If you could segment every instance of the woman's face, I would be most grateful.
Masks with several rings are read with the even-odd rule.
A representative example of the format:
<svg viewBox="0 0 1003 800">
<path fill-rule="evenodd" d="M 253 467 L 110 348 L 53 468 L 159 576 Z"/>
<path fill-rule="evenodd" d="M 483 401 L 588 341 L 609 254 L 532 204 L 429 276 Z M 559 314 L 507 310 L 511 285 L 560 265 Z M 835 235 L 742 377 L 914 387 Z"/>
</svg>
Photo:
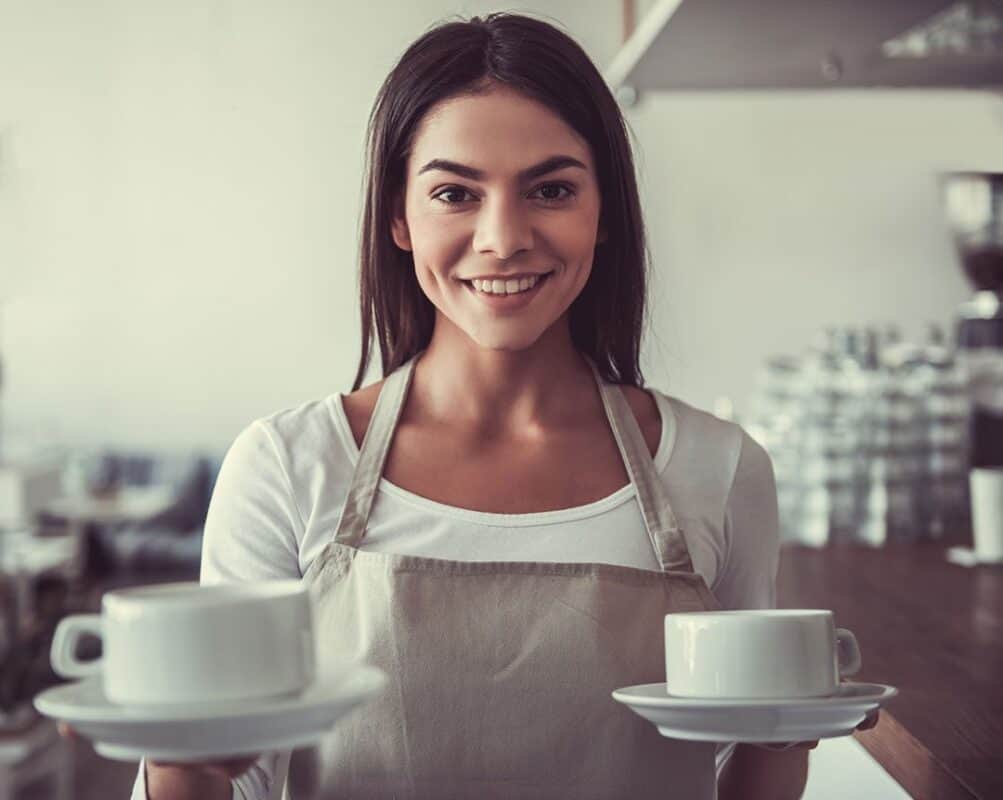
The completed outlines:
<svg viewBox="0 0 1003 800">
<path fill-rule="evenodd" d="M 510 89 L 497 87 L 486 94 L 448 99 L 433 108 L 418 126 L 408 163 L 403 215 L 393 219 L 393 237 L 398 246 L 413 253 L 418 284 L 437 309 L 436 330 L 445 325 L 463 333 L 482 347 L 498 350 L 521 350 L 533 344 L 564 315 L 587 281 L 592 267 L 600 210 L 598 183 L 589 145 L 556 114 L 543 105 Z"/>
</svg>

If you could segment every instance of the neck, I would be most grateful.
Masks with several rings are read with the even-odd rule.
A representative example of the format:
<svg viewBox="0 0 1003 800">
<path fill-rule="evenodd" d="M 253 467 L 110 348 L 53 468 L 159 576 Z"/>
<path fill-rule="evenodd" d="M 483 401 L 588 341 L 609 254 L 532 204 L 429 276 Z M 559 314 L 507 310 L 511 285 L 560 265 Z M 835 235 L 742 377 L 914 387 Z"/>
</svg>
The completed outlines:
<svg viewBox="0 0 1003 800">
<path fill-rule="evenodd" d="M 601 412 L 601 403 L 590 366 L 573 345 L 565 316 L 528 347 L 518 350 L 506 350 L 483 347 L 449 323 L 438 320 L 429 345 L 416 364 L 409 403 L 422 417 L 458 427 L 497 433 L 511 432 L 525 436 L 574 425 Z"/>
</svg>

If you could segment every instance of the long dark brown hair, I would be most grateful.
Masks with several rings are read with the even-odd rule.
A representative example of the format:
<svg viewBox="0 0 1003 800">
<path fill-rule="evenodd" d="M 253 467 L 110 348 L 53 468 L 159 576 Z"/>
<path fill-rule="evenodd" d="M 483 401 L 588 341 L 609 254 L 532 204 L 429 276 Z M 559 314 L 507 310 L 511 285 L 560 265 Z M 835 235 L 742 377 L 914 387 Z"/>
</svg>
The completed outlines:
<svg viewBox="0 0 1003 800">
<path fill-rule="evenodd" d="M 442 23 L 411 44 L 387 77 L 378 93 L 368 124 L 365 202 L 362 223 L 359 285 L 361 306 L 362 351 L 352 391 L 360 387 L 369 365 L 373 334 L 379 343 L 384 377 L 429 345 L 436 311 L 417 283 L 412 254 L 397 247 L 391 235 L 391 222 L 396 202 L 402 202 L 408 156 L 418 124 L 433 106 L 451 97 L 481 93 L 495 83 L 510 87 L 549 107 L 589 143 L 596 167 L 601 201 L 600 226 L 607 238 L 597 246 L 590 278 L 570 308 L 569 321 L 573 345 L 593 361 L 606 381 L 643 387 L 638 355 L 644 326 L 648 260 L 632 156 L 626 126 L 615 99 L 591 60 L 573 39 L 549 23 L 519 14 L 493 13 L 482 18 Z"/>
</svg>

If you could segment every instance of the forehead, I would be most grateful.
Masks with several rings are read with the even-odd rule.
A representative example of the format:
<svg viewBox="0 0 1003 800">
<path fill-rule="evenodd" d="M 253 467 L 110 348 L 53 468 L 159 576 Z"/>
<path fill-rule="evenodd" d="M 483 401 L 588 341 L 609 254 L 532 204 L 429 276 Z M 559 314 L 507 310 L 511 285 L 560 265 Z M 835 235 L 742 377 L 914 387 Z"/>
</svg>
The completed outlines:
<svg viewBox="0 0 1003 800">
<path fill-rule="evenodd" d="M 409 171 L 412 175 L 425 163 L 434 158 L 444 158 L 479 168 L 488 174 L 501 176 L 518 171 L 558 152 L 576 157 L 592 169 L 591 153 L 587 142 L 556 113 L 540 102 L 507 88 L 495 88 L 484 94 L 450 98 L 439 103 L 428 112 L 417 127 L 409 160 Z"/>
</svg>

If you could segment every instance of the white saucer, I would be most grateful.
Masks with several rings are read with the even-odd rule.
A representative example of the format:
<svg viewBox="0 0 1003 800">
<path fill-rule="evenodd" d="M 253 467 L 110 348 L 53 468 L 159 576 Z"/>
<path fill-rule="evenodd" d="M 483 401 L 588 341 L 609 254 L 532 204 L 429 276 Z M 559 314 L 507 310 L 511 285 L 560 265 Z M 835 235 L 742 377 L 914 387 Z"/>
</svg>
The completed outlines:
<svg viewBox="0 0 1003 800">
<path fill-rule="evenodd" d="M 898 693 L 896 688 L 880 684 L 843 682 L 835 694 L 826 697 L 782 700 L 772 699 L 739 700 L 735 699 L 699 699 L 675 697 L 668 694 L 665 682 L 623 688 L 612 692 L 613 698 L 656 725 L 661 735 L 672 738 L 695 741 L 767 743 L 807 741 L 848 735 L 873 711 L 884 704 Z"/>
<path fill-rule="evenodd" d="M 300 747 L 315 741 L 330 730 L 337 720 L 381 691 L 388 680 L 383 671 L 373 667 L 360 665 L 318 682 L 300 694 L 270 700 L 248 701 L 189 710 L 183 715 L 174 708 L 139 708 L 114 704 L 105 697 L 100 676 L 47 689 L 34 698 L 35 708 L 43 715 L 65 721 L 81 735 L 94 741 L 95 751 L 108 758 L 127 761 L 138 761 L 143 757 L 165 761 L 194 761 Z"/>
</svg>

